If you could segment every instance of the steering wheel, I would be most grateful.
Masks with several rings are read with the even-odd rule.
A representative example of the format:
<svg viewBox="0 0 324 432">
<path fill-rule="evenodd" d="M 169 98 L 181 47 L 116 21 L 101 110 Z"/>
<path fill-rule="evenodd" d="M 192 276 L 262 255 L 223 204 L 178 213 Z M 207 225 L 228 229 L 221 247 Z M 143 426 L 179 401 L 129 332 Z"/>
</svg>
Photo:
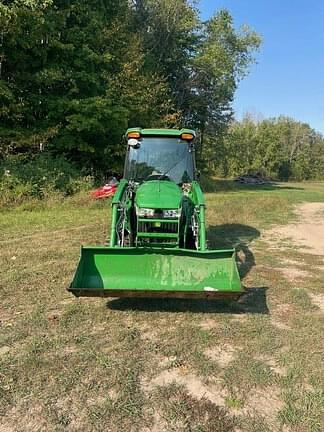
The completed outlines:
<svg viewBox="0 0 324 432">
<path fill-rule="evenodd" d="M 166 174 L 161 173 L 161 174 L 155 172 L 151 174 L 147 177 L 147 180 L 170 180 L 170 177 Z"/>
</svg>

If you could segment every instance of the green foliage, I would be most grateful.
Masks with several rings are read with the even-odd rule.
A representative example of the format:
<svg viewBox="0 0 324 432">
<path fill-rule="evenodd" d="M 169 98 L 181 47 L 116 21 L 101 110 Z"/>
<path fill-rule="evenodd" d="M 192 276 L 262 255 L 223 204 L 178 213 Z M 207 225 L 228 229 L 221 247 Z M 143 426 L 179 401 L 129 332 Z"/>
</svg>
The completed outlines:
<svg viewBox="0 0 324 432">
<path fill-rule="evenodd" d="M 74 166 L 61 157 L 54 158 L 47 154 L 40 154 L 32 157 L 29 155 L 19 155 L 7 157 L 0 165 L 0 205 L 18 204 L 27 199 L 33 198 L 36 199 L 46 198 L 54 194 L 65 196 L 73 194 L 82 190 L 86 190 L 90 188 L 93 182 L 91 177 L 80 174 L 80 171 Z"/>
<path fill-rule="evenodd" d="M 245 76 L 248 67 L 253 60 L 253 53 L 260 45 L 261 41 L 260 37 L 246 26 L 238 30 L 234 28 L 232 17 L 227 10 L 221 10 L 202 26 L 201 36 L 197 53 L 192 60 L 192 82 L 189 91 L 190 95 L 188 99 L 187 115 L 192 117 L 196 126 L 203 132 L 209 131 L 213 133 L 222 131 L 232 117 L 232 109 L 231 105 L 238 82 Z"/>
<path fill-rule="evenodd" d="M 324 137 L 315 131 L 307 124 L 295 121 L 286 117 L 282 117 L 257 121 L 250 116 L 246 116 L 241 122 L 235 122 L 231 124 L 225 137 L 219 144 L 221 151 L 210 161 L 211 169 L 217 165 L 220 173 L 226 176 L 233 176 L 247 172 L 258 172 L 264 175 L 283 180 L 293 179 L 297 180 L 324 179 Z"/>
<path fill-rule="evenodd" d="M 55 156 L 62 156 L 74 161 L 80 167 L 101 172 L 120 170 L 123 162 L 124 146 L 120 137 L 128 126 L 154 127 L 193 126 L 205 132 L 206 127 L 223 131 L 231 115 L 231 103 L 237 82 L 245 73 L 260 42 L 259 36 L 249 30 L 235 31 L 229 12 L 221 11 L 206 23 L 202 23 L 195 7 L 188 0 L 97 0 L 90 2 L 83 0 L 16 0 L 12 2 L 2 2 L 0 8 L 1 39 L 0 106 L 0 152 L 3 157 L 14 154 L 35 154 L 44 148 Z"/>
<path fill-rule="evenodd" d="M 127 43 L 125 27 L 121 33 L 119 23 L 125 23 L 125 9 L 128 2 L 110 1 L 94 1 L 89 6 L 87 1 L 54 2 L 34 2 L 28 1 L 14 2 L 8 9 L 12 16 L 12 21 L 3 37 L 4 60 L 2 70 L 2 86 L 1 97 L 6 99 L 5 109 L 2 113 L 3 127 L 1 135 L 2 147 L 8 151 L 12 146 L 20 151 L 35 150 L 41 146 L 48 146 L 54 153 L 67 154 L 82 165 L 87 164 L 91 166 L 95 159 L 102 160 L 102 151 L 107 145 L 109 139 L 116 142 L 127 124 L 127 111 L 108 97 L 105 75 L 112 73 L 119 68 L 120 58 L 119 45 Z M 96 152 L 96 158 L 91 157 Z"/>
</svg>

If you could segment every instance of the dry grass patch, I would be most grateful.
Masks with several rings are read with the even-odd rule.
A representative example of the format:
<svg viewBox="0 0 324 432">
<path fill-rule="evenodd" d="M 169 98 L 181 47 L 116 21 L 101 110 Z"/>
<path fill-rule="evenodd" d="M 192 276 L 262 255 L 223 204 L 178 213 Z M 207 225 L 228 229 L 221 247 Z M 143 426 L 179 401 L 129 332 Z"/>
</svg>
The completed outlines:
<svg viewBox="0 0 324 432">
<path fill-rule="evenodd" d="M 2 356 L 8 354 L 11 350 L 12 349 L 8 346 L 4 346 L 0 347 L 0 356 Z"/>
<path fill-rule="evenodd" d="M 283 267 L 285 268 L 281 268 L 275 269 L 281 272 L 287 279 L 291 281 L 295 281 L 301 279 L 307 279 L 313 276 L 312 275 L 309 271 L 302 270 L 297 268 L 289 267 Z"/>
<path fill-rule="evenodd" d="M 187 370 L 180 368 L 176 369 L 166 370 L 163 371 L 149 382 L 143 380 L 142 387 L 145 393 L 152 392 L 156 386 L 163 387 L 172 384 L 176 384 L 185 388 L 190 395 L 197 400 L 206 399 L 217 405 L 225 406 L 225 402 L 226 394 L 220 385 L 214 384 L 206 386 L 201 379 Z"/>
<path fill-rule="evenodd" d="M 278 359 L 275 358 L 271 356 L 261 355 L 257 357 L 257 360 L 263 362 L 270 367 L 271 370 L 278 375 L 283 377 L 284 376 L 287 374 L 287 368 L 281 365 Z M 281 352 L 277 353 L 280 354 L 280 353 Z"/>
<path fill-rule="evenodd" d="M 46 410 L 43 405 L 36 401 L 34 404 L 27 404 L 23 402 L 20 402 L 8 412 L 6 417 L 0 425 L 0 432 L 13 432 L 36 431 L 44 431 L 49 430 L 50 424 L 48 421 Z"/>
<path fill-rule="evenodd" d="M 312 302 L 319 308 L 322 313 L 324 313 L 324 294 L 322 293 L 316 293 L 318 294 L 308 292 L 308 294 L 310 297 Z"/>
<path fill-rule="evenodd" d="M 242 348 L 240 347 L 236 347 L 236 348 L 228 344 L 222 344 L 222 346 L 214 347 L 209 348 L 204 351 L 204 354 L 209 358 L 216 362 L 223 368 L 227 366 L 234 358 L 237 353 L 237 351 Z"/>
<path fill-rule="evenodd" d="M 203 330 L 211 330 L 217 328 L 218 325 L 219 327 L 219 322 L 216 320 L 218 319 L 206 318 L 200 321 L 199 325 Z"/>
<path fill-rule="evenodd" d="M 276 306 L 271 312 L 271 324 L 281 330 L 290 330 L 292 329 L 291 324 L 291 319 L 294 315 L 296 313 L 296 309 L 293 304 L 283 303 L 281 304 L 276 305 Z"/>
<path fill-rule="evenodd" d="M 280 388 L 277 386 L 270 386 L 263 389 L 256 389 L 250 393 L 245 401 L 245 405 L 242 411 L 246 414 L 251 414 L 255 412 L 271 421 L 269 422 L 276 425 L 279 429 L 279 425 L 277 419 L 278 414 L 283 407 L 284 403 L 281 397 L 280 392 Z"/>
</svg>

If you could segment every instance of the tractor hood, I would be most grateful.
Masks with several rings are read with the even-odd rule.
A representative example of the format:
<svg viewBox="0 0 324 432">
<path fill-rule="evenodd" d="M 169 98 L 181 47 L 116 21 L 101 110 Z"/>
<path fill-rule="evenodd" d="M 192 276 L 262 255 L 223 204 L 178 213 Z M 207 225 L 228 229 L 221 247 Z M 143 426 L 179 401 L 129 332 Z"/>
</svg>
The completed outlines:
<svg viewBox="0 0 324 432">
<path fill-rule="evenodd" d="M 176 209 L 180 208 L 181 198 L 182 200 L 182 194 L 181 190 L 177 185 L 177 184 L 171 181 L 159 180 L 152 180 L 146 182 L 139 186 L 136 195 L 136 199 L 135 199 L 137 207 L 142 208 L 165 209 Z"/>
</svg>

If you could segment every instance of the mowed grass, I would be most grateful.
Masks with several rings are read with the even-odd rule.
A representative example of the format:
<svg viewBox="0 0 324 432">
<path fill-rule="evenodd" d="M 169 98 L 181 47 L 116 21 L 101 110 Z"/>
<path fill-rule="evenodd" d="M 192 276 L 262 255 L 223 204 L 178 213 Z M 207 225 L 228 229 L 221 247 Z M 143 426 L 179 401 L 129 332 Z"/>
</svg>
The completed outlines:
<svg viewBox="0 0 324 432">
<path fill-rule="evenodd" d="M 175 300 L 129 299 L 76 299 L 66 291 L 76 268 L 81 244 L 104 244 L 109 231 L 110 202 L 90 202 L 85 195 L 50 203 L 28 203 L 21 207 L 0 210 L 0 431 L 188 431 L 195 432 L 236 431 L 257 432 L 268 431 L 321 432 L 324 428 L 323 313 L 312 297 L 324 294 L 324 271 L 322 259 L 289 245 L 272 249 L 262 236 L 271 225 L 287 223 L 294 219 L 293 205 L 307 201 L 324 203 L 324 183 L 285 184 L 257 187 L 240 186 L 232 182 L 210 180 L 207 185 L 208 233 L 210 247 L 234 246 L 238 249 L 239 268 L 248 293 L 237 303 Z M 280 272 L 284 259 L 299 260 L 309 276 L 293 281 Z"/>
</svg>

